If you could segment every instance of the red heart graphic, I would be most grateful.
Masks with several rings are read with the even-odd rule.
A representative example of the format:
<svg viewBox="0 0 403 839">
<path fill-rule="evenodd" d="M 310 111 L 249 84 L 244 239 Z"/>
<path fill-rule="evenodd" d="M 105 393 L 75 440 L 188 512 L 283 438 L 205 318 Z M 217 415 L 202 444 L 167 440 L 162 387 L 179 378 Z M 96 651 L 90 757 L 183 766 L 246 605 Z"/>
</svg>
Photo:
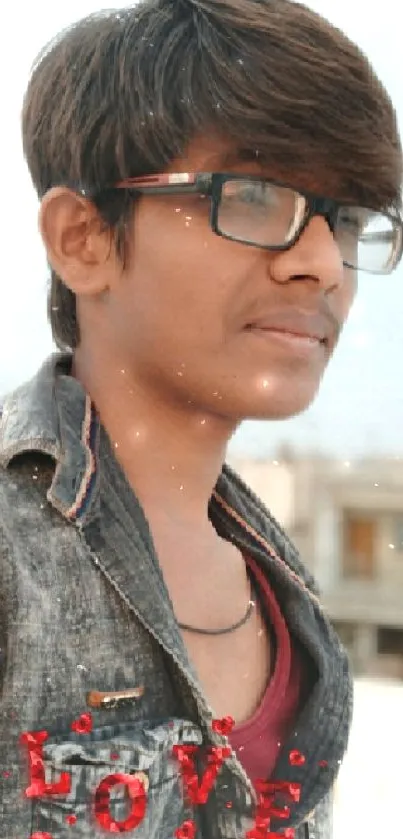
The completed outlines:
<svg viewBox="0 0 403 839">
<path fill-rule="evenodd" d="M 77 821 L 77 816 L 74 814 L 69 814 L 71 815 L 67 815 L 65 820 L 68 825 L 75 825 Z"/>
<path fill-rule="evenodd" d="M 213 731 L 223 736 L 228 736 L 231 732 L 235 724 L 234 718 L 228 715 L 221 719 L 216 719 L 212 721 L 212 727 Z"/>
<path fill-rule="evenodd" d="M 306 759 L 304 755 L 298 750 L 292 750 L 289 754 L 289 761 L 291 765 L 296 766 L 302 766 L 306 761 Z"/>
<path fill-rule="evenodd" d="M 93 730 L 93 724 L 92 715 L 89 713 L 82 713 L 80 717 L 72 722 L 71 727 L 72 730 L 80 734 L 89 733 Z"/>
<path fill-rule="evenodd" d="M 175 837 L 178 839 L 194 839 L 196 832 L 196 823 L 192 820 L 186 820 L 175 832 Z"/>
</svg>

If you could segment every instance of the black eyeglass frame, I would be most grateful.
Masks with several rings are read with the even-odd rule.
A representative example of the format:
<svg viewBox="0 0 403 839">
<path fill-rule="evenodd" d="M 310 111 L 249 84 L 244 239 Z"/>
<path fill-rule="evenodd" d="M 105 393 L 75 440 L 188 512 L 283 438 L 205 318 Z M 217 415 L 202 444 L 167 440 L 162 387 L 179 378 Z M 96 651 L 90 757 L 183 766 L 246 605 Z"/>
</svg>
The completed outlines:
<svg viewBox="0 0 403 839">
<path fill-rule="evenodd" d="M 360 268 L 344 260 L 343 265 L 348 268 L 374 274 L 383 275 L 393 273 L 403 255 L 403 220 L 399 215 L 369 207 L 362 207 L 354 203 L 342 202 L 304 190 L 298 189 L 288 183 L 245 173 L 205 172 L 207 173 L 191 173 L 159 174 L 125 179 L 113 185 L 111 189 L 124 189 L 138 194 L 161 195 L 199 194 L 211 198 L 210 209 L 210 226 L 213 233 L 226 239 L 273 252 L 279 252 L 291 249 L 297 242 L 313 217 L 318 216 L 325 218 L 332 233 L 335 232 L 338 214 L 342 208 L 355 207 L 387 217 L 398 233 L 390 269 L 379 271 Z M 223 232 L 220 228 L 218 218 L 223 186 L 227 181 L 244 180 L 263 182 L 290 190 L 302 197 L 306 203 L 306 209 L 300 224 L 290 241 L 282 245 L 264 245 Z"/>
</svg>

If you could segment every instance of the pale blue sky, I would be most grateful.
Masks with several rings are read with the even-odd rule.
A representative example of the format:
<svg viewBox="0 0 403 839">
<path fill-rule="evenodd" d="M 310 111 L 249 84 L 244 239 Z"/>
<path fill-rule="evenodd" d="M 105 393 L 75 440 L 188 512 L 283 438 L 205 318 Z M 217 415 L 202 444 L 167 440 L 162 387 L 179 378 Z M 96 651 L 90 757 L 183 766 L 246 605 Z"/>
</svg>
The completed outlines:
<svg viewBox="0 0 403 839">
<path fill-rule="evenodd" d="M 47 273 L 44 255 L 37 229 L 37 203 L 22 157 L 19 132 L 19 110 L 31 63 L 42 45 L 59 29 L 78 18 L 102 7 L 96 0 L 75 0 L 62 4 L 24 1 L 16 5 L 8 4 L 3 13 L 3 40 L 0 62 L 2 117 L 1 150 L 3 199 L 1 212 L 2 260 L 0 325 L 0 394 L 32 374 L 52 347 L 49 329 L 46 320 L 46 295 Z M 401 369 L 403 354 L 403 267 L 391 278 L 361 277 L 358 299 L 340 345 L 315 404 L 301 417 L 283 423 L 247 423 L 238 434 L 235 441 L 236 448 L 253 453 L 269 452 L 278 441 L 285 440 L 304 448 L 322 448 L 344 458 L 364 452 L 403 454 L 403 392 Z M 308 4 L 337 24 L 367 52 L 393 99 L 403 128 L 403 88 L 400 69 L 401 33 L 396 18 L 396 0 L 383 0 L 382 4 L 353 3 L 349 0 L 314 0 Z M 112 2 L 107 5 L 113 9 L 125 4 Z"/>
</svg>

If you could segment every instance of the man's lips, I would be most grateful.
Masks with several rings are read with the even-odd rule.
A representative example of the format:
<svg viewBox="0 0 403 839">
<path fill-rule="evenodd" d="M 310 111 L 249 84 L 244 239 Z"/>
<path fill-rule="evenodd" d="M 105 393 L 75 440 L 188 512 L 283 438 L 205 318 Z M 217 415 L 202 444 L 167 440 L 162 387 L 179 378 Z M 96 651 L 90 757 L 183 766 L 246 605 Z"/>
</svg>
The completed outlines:
<svg viewBox="0 0 403 839">
<path fill-rule="evenodd" d="M 326 346 L 333 347 L 338 339 L 340 328 L 335 318 L 331 315 L 323 314 L 319 312 L 310 312 L 294 309 L 280 311 L 273 311 L 266 315 L 254 319 L 245 326 L 248 331 L 257 331 L 273 333 L 286 336 L 309 340 L 313 343 L 317 342 Z"/>
</svg>

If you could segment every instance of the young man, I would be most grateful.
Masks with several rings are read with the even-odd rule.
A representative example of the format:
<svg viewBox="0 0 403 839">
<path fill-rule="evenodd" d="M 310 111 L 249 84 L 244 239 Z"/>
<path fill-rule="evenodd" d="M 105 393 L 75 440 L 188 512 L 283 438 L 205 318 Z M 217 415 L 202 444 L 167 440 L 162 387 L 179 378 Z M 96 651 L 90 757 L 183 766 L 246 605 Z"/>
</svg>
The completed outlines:
<svg viewBox="0 0 403 839">
<path fill-rule="evenodd" d="M 49 358 L 33 380 L 6 398 L 1 426 L 0 537 L 2 688 L 1 698 L 2 790 L 1 836 L 8 839 L 88 839 L 118 832 L 141 839 L 279 837 L 331 837 L 331 790 L 346 748 L 351 712 L 351 680 L 345 653 L 321 609 L 314 583 L 280 526 L 225 462 L 227 443 L 242 419 L 288 419 L 311 404 L 356 293 L 357 269 L 385 274 L 394 269 L 403 251 L 400 211 L 401 149 L 391 102 L 362 54 L 343 34 L 302 5 L 282 0 L 147 0 L 133 8 L 92 16 L 62 33 L 42 54 L 30 78 L 23 111 L 24 151 L 41 202 L 40 227 L 52 272 L 49 316 L 60 353 Z"/>
</svg>

